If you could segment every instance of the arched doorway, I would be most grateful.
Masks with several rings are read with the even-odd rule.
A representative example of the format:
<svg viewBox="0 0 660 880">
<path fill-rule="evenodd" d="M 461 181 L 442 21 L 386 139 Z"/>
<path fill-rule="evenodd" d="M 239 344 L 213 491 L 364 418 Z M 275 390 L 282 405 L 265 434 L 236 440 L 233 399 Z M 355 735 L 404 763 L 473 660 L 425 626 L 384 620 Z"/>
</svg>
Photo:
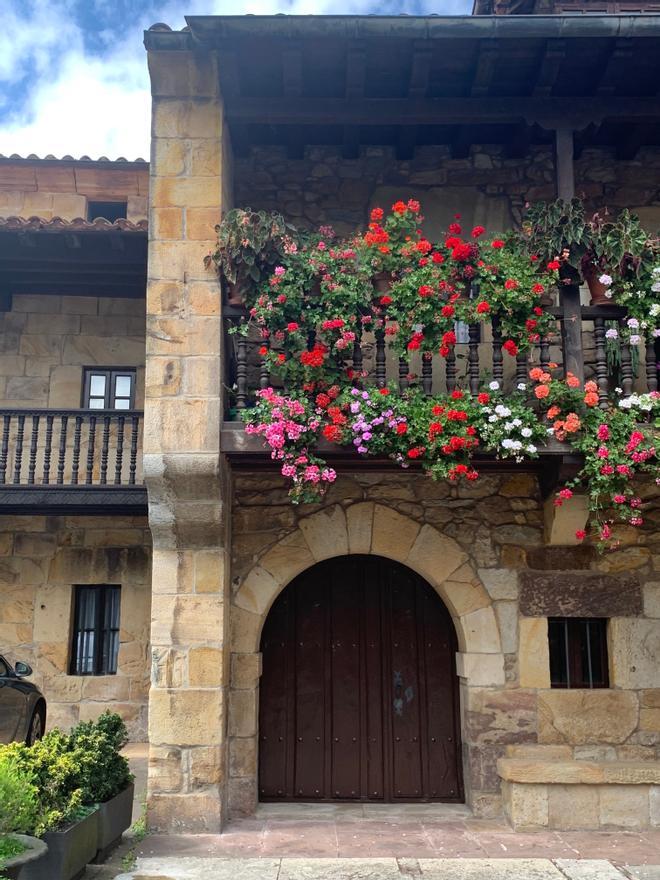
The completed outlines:
<svg viewBox="0 0 660 880">
<path fill-rule="evenodd" d="M 418 575 L 401 564 L 371 554 L 338 557 L 317 564 L 294 579 L 273 603 L 262 632 L 263 671 L 260 684 L 259 731 L 259 795 L 261 800 L 349 800 L 382 802 L 463 801 L 457 677 L 455 671 L 456 636 L 450 615 L 436 592 Z"/>
</svg>

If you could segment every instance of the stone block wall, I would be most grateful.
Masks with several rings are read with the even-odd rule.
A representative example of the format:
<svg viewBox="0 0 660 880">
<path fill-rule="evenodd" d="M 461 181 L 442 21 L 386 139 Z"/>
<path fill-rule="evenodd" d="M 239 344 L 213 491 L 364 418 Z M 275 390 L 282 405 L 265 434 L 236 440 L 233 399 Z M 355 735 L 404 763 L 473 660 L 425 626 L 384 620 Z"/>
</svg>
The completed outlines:
<svg viewBox="0 0 660 880">
<path fill-rule="evenodd" d="M 312 227 L 329 222 L 344 235 L 367 221 L 369 207 L 378 204 L 387 209 L 395 199 L 415 197 L 421 201 L 426 219 L 427 235 L 440 236 L 457 211 L 462 214 L 466 227 L 479 222 L 492 232 L 505 229 L 520 219 L 525 203 L 556 198 L 553 148 L 536 145 L 526 158 L 507 159 L 499 145 L 475 145 L 466 159 L 452 159 L 447 146 L 423 146 L 416 149 L 413 160 L 397 160 L 391 147 L 364 147 L 358 159 L 344 160 L 338 148 L 317 146 L 306 149 L 304 160 L 288 160 L 283 147 L 255 147 L 249 157 L 235 160 L 235 204 L 283 212 L 295 224 Z M 605 206 L 615 210 L 626 207 L 637 212 L 651 231 L 660 229 L 660 149 L 643 148 L 634 161 L 616 161 L 613 152 L 606 149 L 585 149 L 575 164 L 576 191 L 594 211 Z"/>
<path fill-rule="evenodd" d="M 67 220 L 87 217 L 87 201 L 127 201 L 127 219 L 135 221 L 146 219 L 149 175 L 147 163 L 127 163 L 91 162 L 32 160 L 0 160 L 0 216 L 36 216 L 46 219 L 57 217 Z"/>
<path fill-rule="evenodd" d="M 152 674 L 149 713 L 150 760 L 148 798 L 149 823 L 153 828 L 218 832 L 225 817 L 225 798 L 228 656 L 226 600 L 229 478 L 220 463 L 221 347 L 220 286 L 214 270 L 205 268 L 203 260 L 214 244 L 215 228 L 232 190 L 226 172 L 230 149 L 219 92 L 219 79 L 214 61 L 205 55 L 196 61 L 186 51 L 149 55 L 153 98 L 149 233 L 149 271 L 147 297 L 147 358 L 144 469 L 149 495 L 149 521 L 153 538 Z"/>
<path fill-rule="evenodd" d="M 144 402 L 145 327 L 145 300 L 97 297 L 18 294 L 12 297 L 12 311 L 0 312 L 0 400 L 3 406 L 21 408 L 35 407 L 76 408 L 81 406 L 83 368 L 87 366 L 120 367 L 137 367 L 136 408 L 142 408 Z"/>
<path fill-rule="evenodd" d="M 457 627 L 465 785 L 468 802 L 478 814 L 489 815 L 502 809 L 497 762 L 512 744 L 561 745 L 573 760 L 660 761 L 660 606 L 660 508 L 656 486 L 643 488 L 649 500 L 644 529 L 621 529 L 622 549 L 599 557 L 590 547 L 545 545 L 543 503 L 533 474 L 483 474 L 476 483 L 454 486 L 414 474 L 341 474 L 332 487 L 323 505 L 295 507 L 288 501 L 283 481 L 277 475 L 237 474 L 234 483 L 232 522 L 232 658 L 229 724 L 229 811 L 249 815 L 257 802 L 259 637 L 269 607 L 280 590 L 299 572 L 323 558 L 353 552 L 375 552 L 411 566 L 429 580 L 449 607 Z M 611 688 L 601 690 L 559 690 L 550 688 L 547 630 L 547 616 L 607 616 Z M 460 568 L 447 574 L 451 558 Z"/>
<path fill-rule="evenodd" d="M 0 650 L 10 661 L 23 660 L 34 668 L 33 680 L 42 688 L 48 704 L 48 727 L 68 728 L 81 720 L 92 720 L 108 708 L 125 718 L 132 741 L 146 740 L 149 678 L 149 637 L 151 566 L 151 542 L 146 517 L 0 516 Z M 117 674 L 105 676 L 74 676 L 69 674 L 73 617 L 73 586 L 78 584 L 117 584 L 121 586 L 120 637 Z"/>
</svg>

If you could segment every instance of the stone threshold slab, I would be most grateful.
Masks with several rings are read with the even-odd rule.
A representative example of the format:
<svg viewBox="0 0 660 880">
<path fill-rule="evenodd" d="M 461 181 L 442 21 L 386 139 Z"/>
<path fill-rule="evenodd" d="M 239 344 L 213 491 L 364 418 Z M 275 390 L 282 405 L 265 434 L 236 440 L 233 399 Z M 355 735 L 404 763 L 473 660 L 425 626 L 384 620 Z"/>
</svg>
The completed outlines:
<svg viewBox="0 0 660 880">
<path fill-rule="evenodd" d="M 415 859 L 375 858 L 371 859 L 343 858 L 252 858 L 182 857 L 152 858 L 139 858 L 136 868 L 131 872 L 118 875 L 115 880 L 419 880 L 540 880 L 628 880 L 633 874 L 624 873 L 605 860 L 527 859 Z"/>
</svg>

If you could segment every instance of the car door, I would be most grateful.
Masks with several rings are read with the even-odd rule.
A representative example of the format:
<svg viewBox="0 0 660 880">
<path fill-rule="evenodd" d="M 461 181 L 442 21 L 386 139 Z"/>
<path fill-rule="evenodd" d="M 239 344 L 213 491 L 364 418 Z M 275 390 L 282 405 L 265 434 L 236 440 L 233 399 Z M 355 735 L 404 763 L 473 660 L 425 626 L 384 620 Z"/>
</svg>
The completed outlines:
<svg viewBox="0 0 660 880">
<path fill-rule="evenodd" d="M 5 659 L 0 655 L 0 743 L 8 743 L 15 739 L 18 730 L 22 728 L 26 705 L 26 696 L 21 690 L 15 687 L 18 681 L 13 674 L 13 671 Z"/>
</svg>

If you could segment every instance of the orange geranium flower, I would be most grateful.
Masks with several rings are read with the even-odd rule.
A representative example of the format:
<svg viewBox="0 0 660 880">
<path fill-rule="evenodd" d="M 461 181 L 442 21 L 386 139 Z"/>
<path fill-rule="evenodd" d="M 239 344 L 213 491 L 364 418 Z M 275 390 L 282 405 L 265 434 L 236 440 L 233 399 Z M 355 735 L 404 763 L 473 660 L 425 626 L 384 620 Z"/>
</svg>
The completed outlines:
<svg viewBox="0 0 660 880">
<path fill-rule="evenodd" d="M 546 385 L 538 385 L 535 389 L 534 393 L 537 399 L 542 399 L 546 398 L 549 394 L 550 388 Z"/>
<path fill-rule="evenodd" d="M 576 413 L 571 412 L 567 416 L 564 422 L 564 429 L 569 433 L 573 433 L 580 429 L 581 424 L 580 420 Z"/>
<path fill-rule="evenodd" d="M 586 392 L 591 393 L 597 393 L 598 390 L 596 382 L 592 380 L 586 382 L 584 387 Z"/>
<path fill-rule="evenodd" d="M 594 392 L 587 392 L 584 397 L 584 401 L 587 405 L 592 407 L 597 405 L 599 401 L 598 394 Z"/>
<path fill-rule="evenodd" d="M 548 419 L 554 419 L 558 416 L 560 412 L 560 407 L 554 405 L 548 409 L 547 414 Z"/>
<path fill-rule="evenodd" d="M 540 367 L 535 367 L 530 370 L 529 375 L 532 380 L 536 381 L 540 380 L 540 378 L 543 373 Z"/>
<path fill-rule="evenodd" d="M 574 388 L 579 387 L 580 383 L 577 377 L 573 373 L 568 372 L 566 378 L 566 382 L 569 387 Z"/>
</svg>

